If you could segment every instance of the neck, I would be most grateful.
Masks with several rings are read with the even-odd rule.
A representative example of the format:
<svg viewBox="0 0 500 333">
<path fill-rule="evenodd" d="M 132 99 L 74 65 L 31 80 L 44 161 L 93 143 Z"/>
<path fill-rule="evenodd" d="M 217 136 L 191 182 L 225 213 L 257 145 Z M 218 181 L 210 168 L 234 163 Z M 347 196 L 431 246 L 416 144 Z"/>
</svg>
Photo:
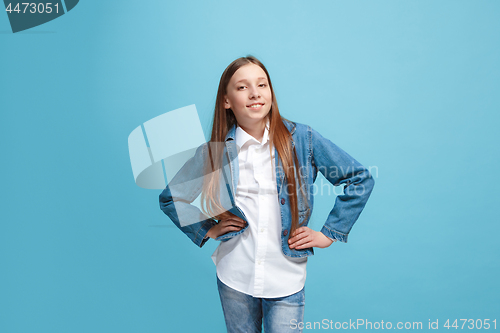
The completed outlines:
<svg viewBox="0 0 500 333">
<path fill-rule="evenodd" d="M 257 123 L 250 126 L 247 124 L 244 125 L 238 124 L 242 129 L 257 140 L 257 141 L 262 142 L 266 124 L 266 118 L 262 121 Z"/>
</svg>

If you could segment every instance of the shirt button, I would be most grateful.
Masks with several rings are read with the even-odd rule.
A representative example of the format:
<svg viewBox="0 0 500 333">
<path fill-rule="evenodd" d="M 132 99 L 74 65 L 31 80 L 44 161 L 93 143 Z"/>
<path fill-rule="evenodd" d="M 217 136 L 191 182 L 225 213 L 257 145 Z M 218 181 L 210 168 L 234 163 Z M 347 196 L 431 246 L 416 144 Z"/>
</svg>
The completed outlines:
<svg viewBox="0 0 500 333">
<path fill-rule="evenodd" d="M 284 236 L 287 236 L 288 234 L 288 230 L 284 230 L 283 233 Z"/>
<path fill-rule="evenodd" d="M 264 232 L 264 228 L 262 228 L 259 230 L 263 233 Z"/>
<path fill-rule="evenodd" d="M 262 264 L 261 263 L 260 259 L 258 262 L 258 265 Z"/>
<path fill-rule="evenodd" d="M 281 205 L 284 205 L 285 204 L 285 200 L 283 197 L 281 200 Z"/>
</svg>

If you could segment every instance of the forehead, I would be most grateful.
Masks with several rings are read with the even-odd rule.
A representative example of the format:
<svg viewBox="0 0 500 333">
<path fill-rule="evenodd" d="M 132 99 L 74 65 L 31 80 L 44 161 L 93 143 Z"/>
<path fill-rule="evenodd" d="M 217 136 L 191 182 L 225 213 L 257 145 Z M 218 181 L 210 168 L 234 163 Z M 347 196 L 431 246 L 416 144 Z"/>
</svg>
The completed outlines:
<svg viewBox="0 0 500 333">
<path fill-rule="evenodd" d="M 233 75 L 230 81 L 230 83 L 235 83 L 242 80 L 256 80 L 260 78 L 264 78 L 267 79 L 267 76 L 263 69 L 259 66 L 255 64 L 251 63 L 243 66 L 238 69 Z"/>
</svg>

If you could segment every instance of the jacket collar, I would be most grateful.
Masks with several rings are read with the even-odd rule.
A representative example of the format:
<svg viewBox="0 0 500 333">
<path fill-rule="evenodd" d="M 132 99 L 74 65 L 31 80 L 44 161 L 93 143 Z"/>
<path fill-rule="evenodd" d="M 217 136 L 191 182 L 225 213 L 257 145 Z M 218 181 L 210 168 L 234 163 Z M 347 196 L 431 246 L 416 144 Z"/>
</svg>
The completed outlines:
<svg viewBox="0 0 500 333">
<path fill-rule="evenodd" d="M 295 123 L 286 119 L 283 119 L 283 122 L 289 131 L 291 135 L 292 133 L 292 136 L 295 131 L 295 127 L 296 127 Z"/>
<path fill-rule="evenodd" d="M 225 140 L 226 141 L 231 140 L 235 140 L 236 124 L 234 124 L 230 129 L 227 134 Z"/>
<path fill-rule="evenodd" d="M 234 124 L 230 129 L 227 134 L 225 140 L 226 141 L 231 140 L 235 140 L 236 126 L 238 125 Z M 283 122 L 291 134 L 293 135 L 293 134 L 295 130 L 295 123 L 292 122 L 286 119 L 282 119 L 283 121 Z"/>
</svg>

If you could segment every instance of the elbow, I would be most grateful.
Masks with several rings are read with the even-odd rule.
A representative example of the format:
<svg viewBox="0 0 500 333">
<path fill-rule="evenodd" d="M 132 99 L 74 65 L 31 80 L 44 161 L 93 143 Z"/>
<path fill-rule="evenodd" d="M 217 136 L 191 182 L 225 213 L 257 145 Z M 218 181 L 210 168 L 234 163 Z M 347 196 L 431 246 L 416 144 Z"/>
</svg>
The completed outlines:
<svg viewBox="0 0 500 333">
<path fill-rule="evenodd" d="M 164 191 L 159 195 L 159 201 L 160 209 L 163 211 L 165 211 L 169 205 L 173 202 L 173 200 L 172 196 L 168 187 L 166 187 Z"/>
<path fill-rule="evenodd" d="M 371 193 L 374 187 L 375 181 L 371 173 L 367 170 L 365 170 L 364 173 L 364 179 L 362 183 L 366 192 L 367 196 L 369 196 Z"/>
<path fill-rule="evenodd" d="M 367 183 L 367 188 L 368 188 L 370 193 L 371 193 L 374 187 L 375 183 L 375 181 L 372 175 L 370 173 L 369 179 L 368 177 L 366 181 Z"/>
<path fill-rule="evenodd" d="M 354 186 L 355 193 L 356 193 L 361 196 L 364 196 L 369 197 L 373 189 L 375 182 L 374 178 L 371 174 L 367 169 L 363 169 L 362 171 L 358 173 L 356 178 L 352 183 Z"/>
</svg>

